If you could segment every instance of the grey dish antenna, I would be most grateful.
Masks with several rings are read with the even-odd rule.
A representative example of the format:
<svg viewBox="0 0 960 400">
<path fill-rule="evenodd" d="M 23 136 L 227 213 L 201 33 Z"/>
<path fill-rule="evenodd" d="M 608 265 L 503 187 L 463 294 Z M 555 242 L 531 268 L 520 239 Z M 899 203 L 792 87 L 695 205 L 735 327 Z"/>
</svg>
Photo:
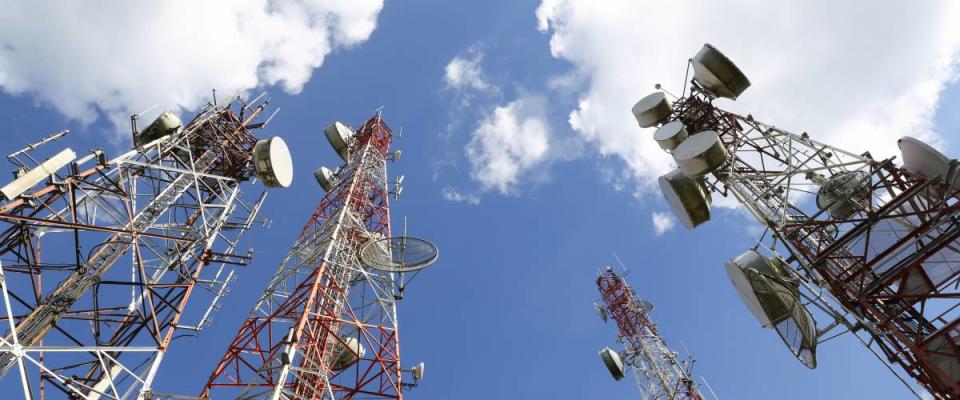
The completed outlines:
<svg viewBox="0 0 960 400">
<path fill-rule="evenodd" d="M 816 367 L 816 350 L 818 335 L 815 320 L 803 304 L 796 286 L 784 280 L 787 276 L 786 263 L 778 258 L 768 258 L 752 249 L 726 263 L 726 271 L 740 298 L 754 316 L 764 328 L 773 328 L 793 354 L 807 367 L 812 369 Z"/>
<path fill-rule="evenodd" d="M 619 354 L 608 347 L 606 347 L 599 351 L 599 355 L 604 364 L 613 378 L 618 381 L 625 377 L 625 370 L 623 362 Z"/>
<path fill-rule="evenodd" d="M 703 48 L 697 53 L 691 61 L 694 71 L 694 79 L 701 87 L 717 97 L 729 98 L 734 100 L 751 85 L 750 81 L 740 69 L 728 58 L 712 45 L 704 44 Z"/>
<path fill-rule="evenodd" d="M 437 260 L 439 254 L 438 249 L 434 244 L 426 240 L 412 237 L 402 236 L 378 239 L 374 239 L 366 243 L 360 250 L 360 258 L 368 267 L 387 272 L 407 272 L 419 270 L 428 266 Z"/>
</svg>

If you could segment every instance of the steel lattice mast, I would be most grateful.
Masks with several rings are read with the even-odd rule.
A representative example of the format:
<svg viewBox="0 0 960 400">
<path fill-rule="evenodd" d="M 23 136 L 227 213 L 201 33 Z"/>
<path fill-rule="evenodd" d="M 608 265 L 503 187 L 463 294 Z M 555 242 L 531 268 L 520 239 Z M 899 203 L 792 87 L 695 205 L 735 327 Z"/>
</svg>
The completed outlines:
<svg viewBox="0 0 960 400">
<path fill-rule="evenodd" d="M 9 156 L 25 170 L 33 164 L 41 164 L 2 189 L 8 200 L 0 204 L 0 276 L 6 333 L 0 339 L 0 367 L 5 374 L 12 369 L 18 370 L 25 398 L 131 399 L 149 397 L 153 380 L 176 331 L 203 329 L 235 278 L 235 267 L 248 263 L 251 252 L 238 253 L 239 237 L 253 225 L 265 196 L 246 198 L 241 191 L 241 183 L 254 177 L 254 148 L 259 141 L 250 133 L 267 102 L 251 107 L 238 100 L 226 105 L 211 105 L 183 127 L 173 113 L 165 113 L 142 132 L 137 132 L 133 117 L 135 149 L 108 161 L 101 149 L 76 161 L 68 149 L 42 164 L 32 160 L 36 144 Z M 187 306 L 189 299 L 207 306 Z M 46 176 L 47 183 L 30 190 Z"/>
<path fill-rule="evenodd" d="M 770 240 L 728 262 L 727 269 L 742 298 L 764 326 L 774 328 L 797 358 L 810 368 L 816 367 L 816 342 L 833 336 L 835 329 L 850 330 L 898 375 L 903 371 L 939 399 L 960 398 L 960 309 L 958 284 L 960 275 L 960 204 L 957 197 L 957 164 L 916 139 L 902 138 L 903 167 L 896 166 L 892 159 L 874 160 L 869 153 L 856 154 L 812 140 L 806 133 L 797 135 L 742 115 L 724 111 L 713 103 L 717 97 L 735 98 L 750 84 L 738 69 L 709 44 L 691 61 L 695 72 L 690 94 L 670 104 L 661 94 L 644 99 L 659 105 L 649 108 L 641 104 L 634 110 L 642 127 L 663 124 L 655 137 L 663 149 L 671 151 L 680 169 L 661 178 L 661 188 L 684 223 L 690 228 L 709 219 L 709 192 L 736 198 L 768 231 Z M 827 318 L 827 327 L 817 330 L 813 315 L 802 303 L 813 305 L 812 311 Z"/>
<path fill-rule="evenodd" d="M 606 267 L 598 276 L 596 283 L 604 304 L 596 306 L 605 320 L 608 316 L 615 321 L 618 331 L 618 340 L 624 344 L 624 351 L 614 354 L 608 347 L 601 351 L 601 355 L 607 365 L 624 363 L 632 370 L 644 400 L 700 400 L 704 399 L 690 374 L 693 364 L 692 359 L 682 361 L 677 359 L 677 354 L 669 349 L 658 331 L 657 326 L 648 316 L 653 307 L 651 303 L 637 297 L 625 280 L 610 267 Z M 614 367 L 611 371 L 616 379 L 622 378 L 622 370 Z"/>
<path fill-rule="evenodd" d="M 352 136 L 338 151 L 347 162 L 333 178 L 325 168 L 317 171 L 318 180 L 329 189 L 261 297 L 217 365 L 201 395 L 204 399 L 228 394 L 240 398 L 300 399 L 403 398 L 403 388 L 413 386 L 422 373 L 422 367 L 414 373 L 414 383 L 405 383 L 401 366 L 396 310 L 398 275 L 369 268 L 360 258 L 361 246 L 386 240 L 391 234 L 389 195 L 386 164 L 393 134 L 378 113 L 357 130 L 342 137 Z M 336 122 L 328 130 L 348 129 Z"/>
</svg>

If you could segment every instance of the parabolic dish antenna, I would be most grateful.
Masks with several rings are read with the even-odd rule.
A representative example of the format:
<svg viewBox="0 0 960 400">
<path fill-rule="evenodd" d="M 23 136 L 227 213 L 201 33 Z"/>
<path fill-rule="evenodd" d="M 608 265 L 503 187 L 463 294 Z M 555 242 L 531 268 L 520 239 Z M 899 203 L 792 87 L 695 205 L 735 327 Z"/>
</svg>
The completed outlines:
<svg viewBox="0 0 960 400">
<path fill-rule="evenodd" d="M 694 79 L 704 88 L 719 97 L 735 99 L 750 86 L 750 82 L 743 72 L 729 59 L 713 46 L 709 44 L 705 44 L 692 60 L 692 64 L 694 71 Z"/>
<path fill-rule="evenodd" d="M 855 212 L 861 209 L 869 202 L 870 186 L 870 175 L 863 171 L 844 171 L 836 174 L 831 177 L 823 184 L 818 192 L 816 199 L 817 206 L 822 210 L 827 209 L 830 216 L 837 219 L 845 219 Z"/>
<path fill-rule="evenodd" d="M 637 307 L 636 311 L 642 314 L 645 314 L 650 312 L 654 309 L 654 305 L 648 301 L 642 299 L 638 299 L 636 303 Z"/>
<path fill-rule="evenodd" d="M 354 133 L 352 129 L 346 125 L 338 121 L 337 121 L 324 128 L 324 133 L 331 146 L 343 160 L 347 161 L 348 153 L 348 147 Z"/>
<path fill-rule="evenodd" d="M 633 107 L 632 111 L 640 127 L 646 128 L 654 126 L 665 121 L 669 117 L 673 110 L 672 105 L 663 92 L 655 92 L 638 101 Z"/>
<path fill-rule="evenodd" d="M 898 144 L 900 148 L 903 160 L 903 168 L 910 172 L 930 178 L 941 177 L 945 179 L 950 167 L 950 160 L 944 155 L 929 145 L 917 139 L 910 137 L 904 137 L 898 140 Z M 951 186 L 955 186 L 957 182 L 951 182 Z"/>
<path fill-rule="evenodd" d="M 314 175 L 315 179 L 325 192 L 329 192 L 334 185 L 336 180 L 334 172 L 328 168 L 322 166 L 316 170 L 315 169 Z"/>
<path fill-rule="evenodd" d="M 263 182 L 265 186 L 273 188 L 280 187 L 287 187 L 291 184 L 293 176 L 293 170 L 292 159 L 288 148 L 283 139 L 279 137 L 272 137 L 274 138 L 257 141 L 253 151 L 254 166 L 257 174 Z"/>
<path fill-rule="evenodd" d="M 767 258 L 754 251 L 749 251 L 726 263 L 726 271 L 738 294 L 749 310 L 765 328 L 774 328 L 791 352 L 806 366 L 812 369 L 816 367 L 816 359 L 817 331 L 813 317 L 803 305 L 796 289 L 772 274 L 777 274 Z"/>
<path fill-rule="evenodd" d="M 599 351 L 599 354 L 604 364 L 607 368 L 613 378 L 616 380 L 624 379 L 625 373 L 624 365 L 619 354 L 608 347 L 606 347 Z"/>
<path fill-rule="evenodd" d="M 675 120 L 665 124 L 656 130 L 654 137 L 660 148 L 664 150 L 673 150 L 689 136 L 684 124 L 679 120 Z"/>
<path fill-rule="evenodd" d="M 720 167 L 725 161 L 727 157 L 727 152 L 717 132 L 713 131 L 703 131 L 688 137 L 674 149 L 672 154 L 677 164 L 686 176 L 691 177 L 700 177 Z"/>
<path fill-rule="evenodd" d="M 360 259 L 367 265 L 375 269 L 387 272 L 406 272 L 418 270 L 427 267 L 438 259 L 438 248 L 427 240 L 411 237 L 391 237 L 368 241 L 360 250 Z"/>
<path fill-rule="evenodd" d="M 676 169 L 660 177 L 657 182 L 664 197 L 674 214 L 684 227 L 691 229 L 705 222 L 710 220 L 710 202 L 709 193 L 700 180 L 685 176 L 680 169 Z"/>
</svg>

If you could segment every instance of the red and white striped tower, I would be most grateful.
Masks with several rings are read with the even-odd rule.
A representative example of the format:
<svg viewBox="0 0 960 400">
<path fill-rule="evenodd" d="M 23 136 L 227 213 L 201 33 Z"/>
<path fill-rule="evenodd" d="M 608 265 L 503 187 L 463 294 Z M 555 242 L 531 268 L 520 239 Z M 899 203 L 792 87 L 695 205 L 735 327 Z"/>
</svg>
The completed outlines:
<svg viewBox="0 0 960 400">
<path fill-rule="evenodd" d="M 346 164 L 334 172 L 321 167 L 316 173 L 318 181 L 328 190 L 254 308 L 244 322 L 211 375 L 201 395 L 205 398 L 282 399 L 402 399 L 404 389 L 416 384 L 423 372 L 423 365 L 407 370 L 401 368 L 396 302 L 402 295 L 404 273 L 424 267 L 437 259 L 436 247 L 420 239 L 391 237 L 389 196 L 399 194 L 399 180 L 392 184 L 387 179 L 386 163 L 399 157 L 399 152 L 389 153 L 393 135 L 379 112 L 354 132 L 338 121 L 324 131 Z M 413 376 L 409 384 L 405 375 Z"/>
<path fill-rule="evenodd" d="M 602 297 L 603 304 L 596 304 L 599 313 L 604 320 L 611 319 L 616 323 L 618 332 L 618 341 L 623 343 L 624 349 L 618 352 L 606 347 L 600 351 L 601 357 L 615 379 L 622 379 L 627 367 L 632 370 L 644 400 L 700 400 L 704 399 L 690 373 L 693 365 L 693 359 L 679 360 L 676 353 L 670 350 L 659 333 L 656 325 L 647 315 L 653 308 L 652 304 L 636 296 L 632 289 L 621 276 L 610 267 L 606 267 L 598 276 L 596 283 Z"/>
</svg>

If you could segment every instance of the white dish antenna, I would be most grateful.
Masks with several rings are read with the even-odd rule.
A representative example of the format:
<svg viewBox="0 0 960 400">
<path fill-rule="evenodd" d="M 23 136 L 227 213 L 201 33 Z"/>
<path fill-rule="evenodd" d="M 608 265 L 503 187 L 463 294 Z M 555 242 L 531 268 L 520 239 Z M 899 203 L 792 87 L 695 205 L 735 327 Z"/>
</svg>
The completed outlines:
<svg viewBox="0 0 960 400">
<path fill-rule="evenodd" d="M 438 256 L 438 248 L 432 243 L 426 240 L 412 237 L 402 237 L 395 237 L 371 240 L 362 246 L 359 253 L 362 261 L 371 268 L 387 272 L 408 272 L 425 268 L 437 260 Z"/>
<path fill-rule="evenodd" d="M 0 189 L 5 198 L 11 200 L 19 196 L 71 162 L 76 158 L 76 154 L 72 149 L 67 148 L 48 159 L 36 167 L 23 174 Z"/>
<path fill-rule="evenodd" d="M 727 157 L 727 152 L 717 132 L 713 131 L 703 131 L 688 137 L 674 149 L 672 154 L 676 162 L 685 175 L 689 177 L 700 177 L 720 167 L 725 161 Z"/>
<path fill-rule="evenodd" d="M 716 96 L 735 99 L 750 86 L 750 82 L 743 72 L 730 60 L 718 50 L 710 44 L 705 44 L 692 60 L 692 64 L 694 71 L 694 78 L 702 87 Z"/>
<path fill-rule="evenodd" d="M 624 378 L 625 374 L 624 364 L 619 354 L 608 347 L 606 347 L 599 351 L 599 355 L 601 359 L 613 378 L 618 381 Z"/>
<path fill-rule="evenodd" d="M 786 272 L 781 269 L 785 264 L 765 257 L 754 250 L 750 250 L 727 262 L 725 268 L 728 275 L 742 301 L 764 328 L 773 328 L 797 359 L 810 369 L 816 368 L 817 329 L 813 317 L 802 303 L 797 288 L 781 280 Z"/>
<path fill-rule="evenodd" d="M 420 363 L 413 367 L 412 370 L 412 375 L 415 381 L 419 381 L 423 379 L 424 374 L 425 364 L 424 362 L 420 362 Z"/>
<path fill-rule="evenodd" d="M 328 168 L 322 166 L 314 171 L 314 176 L 319 185 L 322 187 L 325 192 L 329 192 L 336 184 L 336 178 L 334 172 Z"/>
<path fill-rule="evenodd" d="M 182 130 L 182 121 L 173 111 L 167 110 L 160 114 L 150 125 L 135 136 L 135 146 L 141 146 L 151 142 L 164 136 L 177 133 Z"/>
<path fill-rule="evenodd" d="M 672 105 L 663 92 L 655 92 L 641 99 L 633 106 L 632 111 L 640 126 L 646 128 L 665 122 L 672 113 L 673 110 Z"/>
<path fill-rule="evenodd" d="M 862 209 L 869 202 L 870 180 L 869 174 L 863 171 L 844 171 L 836 174 L 822 182 L 816 198 L 817 207 L 822 210 L 827 209 L 828 213 L 832 218 L 843 219 L 848 217 L 855 212 Z"/>
<path fill-rule="evenodd" d="M 680 120 L 674 120 L 663 125 L 655 131 L 654 138 L 662 150 L 673 150 L 689 136 L 685 126 Z"/>
<path fill-rule="evenodd" d="M 338 121 L 336 121 L 324 129 L 324 133 L 331 146 L 340 157 L 345 161 L 348 159 L 348 151 L 349 145 L 355 132 L 348 126 Z"/>
<path fill-rule="evenodd" d="M 635 311 L 641 314 L 646 314 L 654 310 L 654 305 L 648 301 L 641 299 L 637 299 Z"/>
<path fill-rule="evenodd" d="M 943 154 L 926 143 L 911 137 L 904 137 L 898 140 L 898 145 L 901 151 L 903 162 L 903 168 L 910 172 L 930 178 L 940 177 L 946 179 L 950 168 L 950 160 Z M 955 178 L 954 182 L 949 183 L 951 187 L 957 186 L 957 182 Z"/>
<path fill-rule="evenodd" d="M 361 358 L 365 355 L 365 349 L 356 337 L 347 337 L 338 342 L 335 347 L 336 355 L 333 362 L 330 367 L 333 371 L 341 371 L 356 363 Z"/>
<path fill-rule="evenodd" d="M 709 192 L 701 180 L 687 177 L 680 169 L 676 169 L 660 177 L 658 181 L 661 192 L 674 214 L 684 227 L 691 229 L 705 222 L 710 220 L 710 196 Z"/>
<path fill-rule="evenodd" d="M 265 186 L 272 188 L 281 187 L 286 188 L 292 183 L 293 173 L 292 159 L 288 147 L 282 138 L 278 137 L 258 141 L 254 148 L 254 165 L 257 174 L 263 182 Z"/>
</svg>

